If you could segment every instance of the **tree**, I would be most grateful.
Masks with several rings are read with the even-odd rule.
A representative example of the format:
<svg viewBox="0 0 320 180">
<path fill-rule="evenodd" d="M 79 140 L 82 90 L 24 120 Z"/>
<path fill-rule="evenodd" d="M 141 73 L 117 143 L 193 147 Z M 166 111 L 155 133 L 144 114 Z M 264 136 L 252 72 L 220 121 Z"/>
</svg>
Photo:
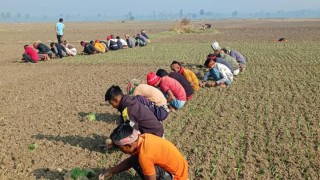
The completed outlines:
<svg viewBox="0 0 320 180">
<path fill-rule="evenodd" d="M 11 17 L 11 13 L 9 12 L 6 13 L 6 18 L 10 18 Z"/>
<path fill-rule="evenodd" d="M 101 13 L 98 13 L 97 16 L 99 19 L 101 17 Z"/>
<path fill-rule="evenodd" d="M 25 16 L 26 19 L 29 19 L 30 17 L 29 13 L 28 15 L 27 13 Z"/>
<path fill-rule="evenodd" d="M 232 13 L 232 17 L 234 17 L 238 16 L 238 11 L 233 11 Z"/>
<path fill-rule="evenodd" d="M 17 17 L 20 18 L 21 18 L 21 14 L 19 13 L 17 13 Z"/>
<path fill-rule="evenodd" d="M 132 21 L 136 18 L 134 17 L 132 12 L 129 12 L 127 16 L 129 21 Z"/>
<path fill-rule="evenodd" d="M 181 8 L 180 13 L 180 18 L 184 17 L 183 16 L 183 10 Z"/>
<path fill-rule="evenodd" d="M 203 16 L 205 13 L 204 9 L 201 9 L 200 11 L 200 15 Z"/>
<path fill-rule="evenodd" d="M 267 18 L 270 18 L 270 13 L 267 12 L 266 15 Z"/>
<path fill-rule="evenodd" d="M 1 12 L 1 16 L 4 20 L 6 17 L 6 16 L 5 12 Z"/>
</svg>

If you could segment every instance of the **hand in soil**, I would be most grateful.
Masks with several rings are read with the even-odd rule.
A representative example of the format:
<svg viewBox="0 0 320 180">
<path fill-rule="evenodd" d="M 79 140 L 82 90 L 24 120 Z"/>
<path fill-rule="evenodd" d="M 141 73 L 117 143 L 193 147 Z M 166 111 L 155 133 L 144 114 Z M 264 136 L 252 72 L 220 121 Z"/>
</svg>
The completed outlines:
<svg viewBox="0 0 320 180">
<path fill-rule="evenodd" d="M 173 107 L 169 105 L 168 107 L 170 111 L 171 112 L 175 112 L 176 111 Z"/>
<path fill-rule="evenodd" d="M 209 87 L 213 87 L 216 86 L 216 82 L 214 80 L 213 82 L 209 82 L 208 85 Z"/>
<path fill-rule="evenodd" d="M 226 87 L 225 83 L 223 83 L 219 85 L 221 88 L 226 88 Z"/>
<path fill-rule="evenodd" d="M 206 83 L 207 82 L 201 82 L 200 85 L 200 87 L 205 87 Z"/>
<path fill-rule="evenodd" d="M 104 180 L 106 177 L 108 179 L 112 177 L 113 174 L 112 173 L 110 169 L 106 169 L 104 168 L 99 175 L 99 180 Z"/>
<path fill-rule="evenodd" d="M 106 142 L 106 148 L 109 149 L 113 148 L 113 143 L 111 139 L 107 139 Z"/>
</svg>

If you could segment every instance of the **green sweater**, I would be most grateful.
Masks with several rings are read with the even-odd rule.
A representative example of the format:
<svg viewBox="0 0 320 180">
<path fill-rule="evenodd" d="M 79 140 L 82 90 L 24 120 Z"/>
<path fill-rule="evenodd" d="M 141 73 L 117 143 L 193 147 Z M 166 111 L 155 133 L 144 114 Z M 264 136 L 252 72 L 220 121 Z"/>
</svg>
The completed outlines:
<svg viewBox="0 0 320 180">
<path fill-rule="evenodd" d="M 221 58 L 222 58 L 230 63 L 234 69 L 235 70 L 239 69 L 239 65 L 237 61 L 235 60 L 237 59 L 235 59 L 231 56 L 227 54 L 220 54 Z"/>
</svg>

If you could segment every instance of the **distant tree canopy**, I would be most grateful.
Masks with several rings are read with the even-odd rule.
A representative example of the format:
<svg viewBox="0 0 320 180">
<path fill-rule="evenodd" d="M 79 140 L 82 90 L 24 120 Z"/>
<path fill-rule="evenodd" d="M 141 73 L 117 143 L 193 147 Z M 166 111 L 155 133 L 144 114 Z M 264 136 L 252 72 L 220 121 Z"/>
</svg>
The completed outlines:
<svg viewBox="0 0 320 180">
<path fill-rule="evenodd" d="M 320 10 L 302 9 L 294 11 L 290 11 L 280 10 L 272 12 L 260 11 L 248 13 L 233 9 L 231 12 L 218 12 L 214 10 L 208 9 L 204 9 L 199 9 L 194 12 L 188 12 L 181 8 L 176 11 L 151 11 L 150 14 L 141 14 L 137 15 L 132 12 L 128 11 L 121 15 L 115 15 L 109 16 L 101 12 L 97 11 L 92 14 L 83 14 L 76 12 L 73 14 L 69 14 L 69 12 L 58 12 L 53 15 L 42 14 L 34 15 L 30 15 L 26 13 L 20 12 L 11 12 L 7 10 L 0 11 L 0 21 L 6 22 L 33 21 L 48 21 L 57 20 L 57 18 L 61 18 L 69 20 L 75 20 L 75 21 L 87 19 L 100 21 L 101 20 L 110 20 L 119 19 L 127 21 L 144 20 L 170 20 L 183 19 L 184 17 L 192 19 L 210 19 L 233 18 L 320 18 Z"/>
<path fill-rule="evenodd" d="M 201 9 L 200 11 L 200 15 L 203 16 L 205 13 L 204 9 Z"/>
<path fill-rule="evenodd" d="M 132 21 L 136 18 L 134 17 L 132 12 L 129 12 L 127 16 L 129 21 Z"/>
<path fill-rule="evenodd" d="M 9 12 L 6 13 L 6 18 L 10 18 L 11 17 L 11 13 Z"/>
<path fill-rule="evenodd" d="M 238 11 L 233 11 L 232 13 L 232 17 L 234 17 L 238 16 Z"/>
</svg>

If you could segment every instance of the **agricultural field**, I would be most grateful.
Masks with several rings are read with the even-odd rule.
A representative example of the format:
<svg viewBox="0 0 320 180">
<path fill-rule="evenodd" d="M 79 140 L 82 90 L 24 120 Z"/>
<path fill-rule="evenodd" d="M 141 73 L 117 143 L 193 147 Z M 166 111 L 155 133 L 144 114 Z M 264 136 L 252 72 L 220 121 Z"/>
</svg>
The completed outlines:
<svg viewBox="0 0 320 180">
<path fill-rule="evenodd" d="M 320 179 L 320 58 L 318 54 L 320 45 L 320 19 L 278 19 L 274 20 L 232 20 L 197 22 L 191 22 L 195 29 L 199 29 L 203 23 L 211 23 L 214 28 L 205 31 L 199 30 L 193 33 L 177 34 L 171 30 L 178 22 L 134 22 L 66 23 L 65 38 L 80 50 L 80 40 L 105 39 L 108 34 L 120 35 L 137 33 L 143 28 L 150 34 L 152 42 L 146 47 L 124 50 L 96 55 L 71 57 L 32 64 L 19 63 L 24 45 L 39 40 L 48 44 L 55 39 L 54 23 L 16 24 L 0 24 L 0 179 L 63 179 L 68 172 L 77 167 L 99 172 L 101 168 L 115 165 L 128 156 L 118 151 L 104 151 L 99 147 L 116 126 L 119 113 L 104 101 L 105 90 L 112 85 L 119 85 L 125 92 L 127 83 L 133 78 L 145 79 L 147 73 L 162 68 L 169 70 L 170 63 L 175 60 L 191 64 L 203 64 L 208 53 L 212 52 L 210 45 L 215 39 L 222 46 L 228 46 L 239 51 L 246 57 L 248 65 L 245 72 L 237 76 L 232 85 L 227 89 L 211 88 L 201 88 L 184 108 L 169 115 L 168 119 L 164 122 L 166 138 L 177 146 L 189 162 L 189 178 L 193 180 L 204 179 Z M 113 177 L 113 179 L 139 179 L 132 170 Z M 288 43 L 275 43 L 274 38 L 284 37 L 288 39 Z M 90 113 L 96 113 L 96 121 L 90 121 L 86 116 Z"/>
</svg>

